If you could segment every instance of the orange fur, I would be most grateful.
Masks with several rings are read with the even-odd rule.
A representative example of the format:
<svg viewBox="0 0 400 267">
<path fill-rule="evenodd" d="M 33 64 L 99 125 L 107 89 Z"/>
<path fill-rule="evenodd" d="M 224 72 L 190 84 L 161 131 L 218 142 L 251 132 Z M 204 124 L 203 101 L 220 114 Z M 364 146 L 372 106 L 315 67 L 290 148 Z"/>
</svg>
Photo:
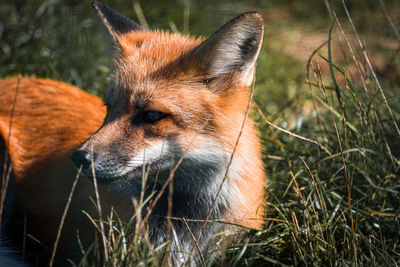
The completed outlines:
<svg viewBox="0 0 400 267">
<path fill-rule="evenodd" d="M 81 146 L 80 150 L 92 148 L 94 152 L 110 156 L 110 147 L 118 145 L 118 152 L 132 158 L 161 139 L 175 138 L 175 145 L 195 155 L 200 148 L 206 148 L 210 140 L 221 147 L 224 154 L 229 155 L 234 151 L 249 100 L 250 92 L 247 84 L 243 82 L 235 71 L 208 81 L 203 67 L 192 54 L 202 41 L 179 35 L 161 32 L 137 31 L 114 36 L 119 45 L 119 50 L 116 56 L 116 70 L 107 111 L 100 99 L 67 84 L 46 79 L 22 78 L 5 79 L 0 81 L 0 134 L 11 160 L 15 184 L 18 211 L 28 215 L 28 232 L 51 250 L 66 200 L 76 173 L 70 160 L 71 154 Z M 260 229 L 263 222 L 265 175 L 261 158 L 261 149 L 253 121 L 247 117 L 233 160 L 226 183 L 232 187 L 230 194 L 235 201 L 227 204 L 228 210 L 222 219 Z M 84 236 L 91 227 L 87 219 L 82 215 L 81 210 L 88 210 L 95 214 L 89 198 L 94 196 L 93 185 L 88 179 L 81 177 L 64 228 L 59 250 L 61 255 L 66 255 L 73 250 L 75 229 L 80 228 Z M 105 212 L 114 207 L 124 219 L 128 219 L 132 210 L 131 199 L 122 196 L 106 185 L 99 188 Z M 155 110 L 169 116 L 156 123 L 132 126 L 132 115 L 144 111 L 137 105 L 138 99 L 146 102 L 145 110 Z M 262 24 L 261 16 L 253 14 L 255 19 Z"/>
<path fill-rule="evenodd" d="M 12 170 L 15 182 L 18 213 L 22 212 L 27 215 L 28 233 L 37 239 L 50 249 L 52 247 L 63 209 L 65 205 L 76 172 L 70 161 L 70 155 L 80 144 L 100 127 L 106 112 L 102 102 L 100 99 L 70 85 L 63 83 L 46 79 L 22 78 L 0 79 L 0 132 L 5 144 L 8 145 L 8 153 L 12 163 Z M 81 180 L 74 202 L 79 210 L 79 199 L 90 197 L 90 189 L 86 192 L 86 188 L 93 188 L 89 181 Z M 16 96 L 15 107 L 12 105 Z M 11 117 L 13 107 L 15 111 Z M 68 229 L 72 230 L 77 226 Z M 10 130 L 10 120 L 12 122 Z"/>
</svg>

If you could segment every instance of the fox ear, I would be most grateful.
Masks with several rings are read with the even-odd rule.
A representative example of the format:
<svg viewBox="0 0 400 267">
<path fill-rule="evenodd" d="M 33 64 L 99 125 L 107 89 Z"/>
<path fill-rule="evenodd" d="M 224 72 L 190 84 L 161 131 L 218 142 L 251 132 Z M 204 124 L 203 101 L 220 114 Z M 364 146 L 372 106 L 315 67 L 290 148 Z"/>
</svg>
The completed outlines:
<svg viewBox="0 0 400 267">
<path fill-rule="evenodd" d="M 97 1 L 93 1 L 91 5 L 96 12 L 111 35 L 116 42 L 118 42 L 119 37 L 124 34 L 132 31 L 145 30 L 142 26 L 136 23 L 125 16 L 115 11 L 106 5 L 102 3 Z"/>
<path fill-rule="evenodd" d="M 262 44 L 263 36 L 263 20 L 261 14 L 257 12 L 250 12 L 240 15 L 227 23 L 197 47 L 194 51 L 194 56 L 198 64 L 209 82 L 221 77 L 234 75 L 238 75 L 239 82 L 249 87 L 254 79 L 255 64 Z"/>
</svg>

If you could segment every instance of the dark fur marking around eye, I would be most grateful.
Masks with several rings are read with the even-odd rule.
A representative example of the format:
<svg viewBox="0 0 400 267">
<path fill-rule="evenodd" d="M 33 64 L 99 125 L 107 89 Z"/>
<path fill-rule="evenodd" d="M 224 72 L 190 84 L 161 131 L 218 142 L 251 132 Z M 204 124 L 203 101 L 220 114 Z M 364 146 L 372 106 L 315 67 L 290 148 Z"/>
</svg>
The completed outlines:
<svg viewBox="0 0 400 267">
<path fill-rule="evenodd" d="M 145 111 L 137 113 L 134 117 L 133 120 L 133 124 L 137 126 L 147 124 L 152 124 L 156 123 L 161 120 L 169 116 L 166 114 L 161 112 L 149 110 L 150 111 Z"/>
</svg>

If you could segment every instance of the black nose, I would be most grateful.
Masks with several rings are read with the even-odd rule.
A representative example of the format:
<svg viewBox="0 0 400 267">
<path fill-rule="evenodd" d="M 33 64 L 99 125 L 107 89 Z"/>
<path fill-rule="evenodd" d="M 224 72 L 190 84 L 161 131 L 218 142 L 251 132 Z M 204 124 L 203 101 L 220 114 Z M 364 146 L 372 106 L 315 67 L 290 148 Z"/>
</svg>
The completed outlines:
<svg viewBox="0 0 400 267">
<path fill-rule="evenodd" d="M 82 170 L 84 170 L 90 167 L 92 160 L 90 153 L 84 150 L 77 150 L 72 154 L 71 158 L 75 167 L 78 169 L 82 166 Z"/>
</svg>

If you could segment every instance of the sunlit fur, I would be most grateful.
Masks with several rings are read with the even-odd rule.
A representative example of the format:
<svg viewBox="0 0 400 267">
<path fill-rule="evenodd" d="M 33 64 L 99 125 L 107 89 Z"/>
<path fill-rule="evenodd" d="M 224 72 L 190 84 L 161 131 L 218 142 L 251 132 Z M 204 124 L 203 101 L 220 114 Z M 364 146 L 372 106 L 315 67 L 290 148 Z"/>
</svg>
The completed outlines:
<svg viewBox="0 0 400 267">
<path fill-rule="evenodd" d="M 93 166 L 83 169 L 83 174 L 91 178 L 95 174 L 101 184 L 99 188 L 103 211 L 106 215 L 113 207 L 123 219 L 128 220 L 133 213 L 132 198 L 137 199 L 141 193 L 143 174 L 147 172 L 148 182 L 144 196 L 150 196 L 152 187 L 158 192 L 170 175 L 171 170 L 179 162 L 179 166 L 173 176 L 172 217 L 187 218 L 189 227 L 196 237 L 203 223 L 189 221 L 205 219 L 218 193 L 220 185 L 224 182 L 211 218 L 258 228 L 262 226 L 265 178 L 260 152 L 260 145 L 253 121 L 245 117 L 250 95 L 249 86 L 253 80 L 256 59 L 260 50 L 262 38 L 262 17 L 256 13 L 248 13 L 241 16 L 226 25 L 209 40 L 194 39 L 174 33 L 141 30 L 118 34 L 118 30 L 113 31 L 116 46 L 114 78 L 106 92 L 105 99 L 108 108 L 107 112 L 99 99 L 69 85 L 54 81 L 37 79 L 15 78 L 0 81 L 0 132 L 12 161 L 18 210 L 28 215 L 28 232 L 47 246 L 52 247 L 63 208 L 75 174 L 69 158 L 75 149 L 91 152 Z M 92 236 L 92 227 L 80 210 L 88 210 L 93 216 L 97 214 L 89 199 L 93 195 L 93 183 L 84 177 L 79 182 L 62 235 L 58 254 L 61 258 L 70 257 L 76 248 L 75 229 L 79 227 L 83 243 L 88 245 Z M 168 194 L 167 189 L 149 217 L 149 231 L 152 243 L 156 245 L 166 241 Z M 185 262 L 194 243 L 191 235 L 181 220 L 172 221 L 174 236 L 171 257 L 175 263 Z M 205 251 L 214 234 L 234 227 L 227 224 L 209 222 L 199 245 Z M 154 123 L 135 123 L 135 115 L 147 110 L 153 110 L 169 115 Z M 238 45 L 250 36 L 257 41 L 249 54 L 241 57 Z M 14 114 L 11 119 L 12 102 L 18 90 Z M 9 126 L 13 120 L 11 132 Z"/>
</svg>

